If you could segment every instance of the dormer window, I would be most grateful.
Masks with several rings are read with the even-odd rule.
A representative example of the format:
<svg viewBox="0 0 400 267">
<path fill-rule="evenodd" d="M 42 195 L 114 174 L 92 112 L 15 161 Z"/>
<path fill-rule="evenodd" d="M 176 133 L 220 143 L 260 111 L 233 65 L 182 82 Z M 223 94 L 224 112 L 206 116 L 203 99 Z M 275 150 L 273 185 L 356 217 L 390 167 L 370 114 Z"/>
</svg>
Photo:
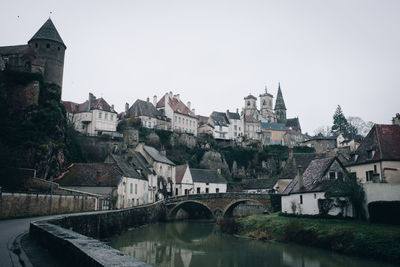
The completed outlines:
<svg viewBox="0 0 400 267">
<path fill-rule="evenodd" d="M 336 177 L 336 173 L 334 172 L 329 172 L 329 178 L 330 180 L 334 180 Z"/>
<path fill-rule="evenodd" d="M 368 149 L 367 154 L 368 159 L 372 159 L 375 153 L 375 151 L 373 150 L 369 150 Z"/>
</svg>

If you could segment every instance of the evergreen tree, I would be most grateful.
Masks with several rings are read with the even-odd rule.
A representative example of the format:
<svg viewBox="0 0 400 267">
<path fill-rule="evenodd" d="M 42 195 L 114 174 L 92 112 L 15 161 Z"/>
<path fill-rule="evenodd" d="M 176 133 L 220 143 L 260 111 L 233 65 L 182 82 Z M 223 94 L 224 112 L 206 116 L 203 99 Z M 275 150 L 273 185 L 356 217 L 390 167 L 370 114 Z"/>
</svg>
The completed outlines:
<svg viewBox="0 0 400 267">
<path fill-rule="evenodd" d="M 343 113 L 340 105 L 338 105 L 335 112 L 333 116 L 333 124 L 331 128 L 331 129 L 332 134 L 336 134 L 343 133 L 346 137 L 347 135 L 348 137 L 350 129 L 352 132 L 355 130 L 350 128 L 350 126 L 346 118 Z"/>
</svg>

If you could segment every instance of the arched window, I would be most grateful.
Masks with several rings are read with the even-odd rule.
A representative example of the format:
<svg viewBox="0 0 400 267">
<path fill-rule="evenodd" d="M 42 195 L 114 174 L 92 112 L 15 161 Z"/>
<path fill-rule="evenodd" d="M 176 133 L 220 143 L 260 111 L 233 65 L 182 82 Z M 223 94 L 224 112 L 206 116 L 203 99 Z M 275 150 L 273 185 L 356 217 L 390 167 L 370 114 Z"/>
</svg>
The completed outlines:
<svg viewBox="0 0 400 267">
<path fill-rule="evenodd" d="M 251 104 L 251 102 L 249 100 L 247 103 L 247 106 L 250 106 Z"/>
</svg>

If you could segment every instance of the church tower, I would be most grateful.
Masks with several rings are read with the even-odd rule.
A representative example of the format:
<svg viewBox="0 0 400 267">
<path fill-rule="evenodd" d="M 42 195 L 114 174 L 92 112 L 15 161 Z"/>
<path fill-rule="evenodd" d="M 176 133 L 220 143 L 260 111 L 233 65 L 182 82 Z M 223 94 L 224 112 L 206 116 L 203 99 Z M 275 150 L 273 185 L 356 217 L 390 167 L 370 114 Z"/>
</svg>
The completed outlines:
<svg viewBox="0 0 400 267">
<path fill-rule="evenodd" d="M 275 113 L 277 120 L 278 123 L 282 123 L 286 124 L 286 108 L 281 90 L 280 86 L 280 82 L 278 86 L 278 91 L 275 106 Z"/>
<path fill-rule="evenodd" d="M 260 109 L 261 117 L 262 117 L 270 122 L 275 122 L 275 117 L 272 105 L 273 105 L 273 95 L 272 95 L 267 92 L 267 87 L 265 87 L 265 92 L 264 94 L 260 94 Z"/>
<path fill-rule="evenodd" d="M 244 98 L 245 102 L 244 110 L 244 114 L 245 116 L 250 115 L 257 119 L 257 107 L 256 103 L 257 99 L 256 97 L 250 94 L 248 96 Z"/>
<path fill-rule="evenodd" d="M 60 36 L 53 23 L 50 17 L 28 42 L 28 44 L 34 52 L 36 57 L 35 60 L 37 65 L 43 66 L 42 73 L 43 71 L 44 81 L 47 82 L 54 83 L 62 87 L 63 73 L 64 62 L 64 58 L 66 46 Z"/>
</svg>

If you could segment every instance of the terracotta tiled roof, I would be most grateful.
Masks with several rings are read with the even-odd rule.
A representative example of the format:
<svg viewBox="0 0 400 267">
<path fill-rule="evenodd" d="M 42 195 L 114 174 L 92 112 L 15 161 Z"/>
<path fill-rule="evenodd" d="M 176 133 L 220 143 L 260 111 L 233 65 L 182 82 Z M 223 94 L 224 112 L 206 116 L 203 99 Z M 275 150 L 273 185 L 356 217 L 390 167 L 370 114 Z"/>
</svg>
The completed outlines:
<svg viewBox="0 0 400 267">
<path fill-rule="evenodd" d="M 121 182 L 122 174 L 116 164 L 104 163 L 77 163 L 69 168 L 69 172 L 60 179 L 55 181 L 61 185 L 70 186 L 110 186 L 115 187 Z M 100 184 L 97 184 L 97 177 L 99 177 Z"/>
<path fill-rule="evenodd" d="M 168 101 L 168 105 L 171 107 L 174 112 L 179 113 L 184 115 L 189 116 L 196 118 L 198 117 L 180 100 L 176 97 L 170 97 Z M 167 98 L 165 94 L 159 101 L 156 106 L 156 108 L 160 108 L 165 107 L 166 100 Z"/>
<path fill-rule="evenodd" d="M 75 113 L 79 104 L 69 101 L 62 101 L 62 105 L 63 104 L 65 108 L 68 113 Z"/>
<path fill-rule="evenodd" d="M 76 113 L 89 111 L 89 101 L 87 100 L 83 103 L 79 104 L 69 101 L 62 101 L 68 113 Z M 110 112 L 117 113 L 116 111 L 112 109 L 110 105 L 102 98 L 98 98 L 93 101 L 91 108 L 91 110 L 96 109 L 104 110 L 105 111 Z"/>
<path fill-rule="evenodd" d="M 356 160 L 353 159 L 350 165 L 354 165 L 377 161 L 384 160 L 400 161 L 400 125 L 393 125 L 375 124 L 368 134 L 361 143 L 355 153 L 357 156 Z"/>
<path fill-rule="evenodd" d="M 187 167 L 186 163 L 185 165 L 180 165 L 176 166 L 175 176 L 176 178 L 176 182 L 177 184 L 181 183 L 184 175 L 187 168 Z"/>
<path fill-rule="evenodd" d="M 316 159 L 311 162 L 303 174 L 303 188 L 301 189 L 298 188 L 298 177 L 297 175 L 287 187 L 283 193 L 284 194 L 296 193 L 312 191 L 319 191 L 323 190 L 324 182 L 322 179 L 332 164 L 335 160 L 341 165 L 340 161 L 335 157 L 329 157 L 331 158 L 320 159 Z"/>
</svg>

